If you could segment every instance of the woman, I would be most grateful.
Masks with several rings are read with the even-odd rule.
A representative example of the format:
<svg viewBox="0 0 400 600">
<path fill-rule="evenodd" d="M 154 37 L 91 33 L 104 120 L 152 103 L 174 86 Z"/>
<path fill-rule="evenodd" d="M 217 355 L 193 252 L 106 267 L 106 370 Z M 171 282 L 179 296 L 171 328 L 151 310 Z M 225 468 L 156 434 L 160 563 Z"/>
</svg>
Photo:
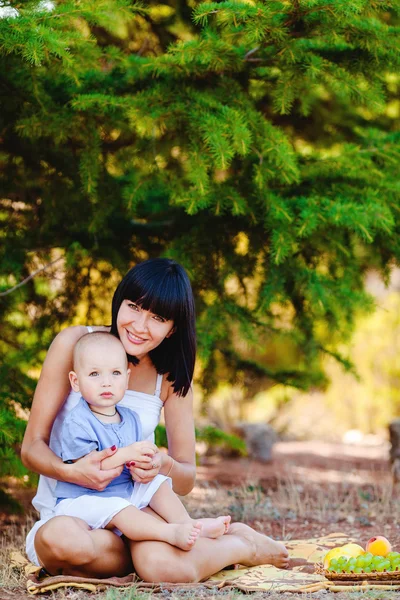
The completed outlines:
<svg viewBox="0 0 400 600">
<path fill-rule="evenodd" d="M 50 573 L 97 577 L 122 576 L 134 570 L 145 580 L 178 582 L 199 581 L 231 563 L 254 564 L 271 563 L 284 568 L 288 563 L 287 552 L 283 545 L 257 533 L 243 524 L 232 525 L 227 535 L 215 540 L 204 538 L 188 553 L 161 542 L 127 542 L 108 530 L 91 530 L 82 520 L 69 517 L 54 517 L 54 494 L 55 480 L 67 481 L 101 491 L 122 469 L 101 470 L 101 462 L 117 450 L 112 448 L 90 454 L 72 464 L 64 464 L 59 457 L 60 429 L 66 414 L 79 400 L 79 394 L 70 391 L 68 374 L 72 367 L 73 346 L 91 327 L 69 327 L 57 335 L 47 354 L 34 397 L 22 448 L 22 460 L 27 467 L 41 474 L 38 491 L 33 503 L 40 513 L 41 519 L 27 536 L 27 553 L 31 561 L 41 565 Z M 195 360 L 195 320 L 194 303 L 189 280 L 183 268 L 170 259 L 153 259 L 142 263 L 131 269 L 118 286 L 113 298 L 111 332 L 121 340 L 131 364 L 131 374 L 126 394 L 121 404 L 135 410 L 140 415 L 144 438 L 152 439 L 163 407 L 168 439 L 168 455 L 159 452 L 150 464 L 137 464 L 129 470 L 137 484 L 137 494 L 142 496 L 158 473 L 172 477 L 174 490 L 181 495 L 189 493 L 195 482 L 195 446 L 191 383 Z M 108 327 L 96 327 L 95 330 L 109 331 Z"/>
</svg>

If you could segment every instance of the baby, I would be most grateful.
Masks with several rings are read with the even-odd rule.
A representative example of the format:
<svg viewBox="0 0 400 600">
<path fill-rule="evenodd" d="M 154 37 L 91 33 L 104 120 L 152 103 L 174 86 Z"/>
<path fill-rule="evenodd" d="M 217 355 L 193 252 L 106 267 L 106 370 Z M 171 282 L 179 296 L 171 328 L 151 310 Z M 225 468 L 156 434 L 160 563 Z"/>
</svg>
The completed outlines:
<svg viewBox="0 0 400 600">
<path fill-rule="evenodd" d="M 93 332 L 82 337 L 75 346 L 73 371 L 69 372 L 70 382 L 73 390 L 81 393 L 81 399 L 65 418 L 62 429 L 61 457 L 64 462 L 74 462 L 92 451 L 114 446 L 119 448 L 116 453 L 102 462 L 102 467 L 108 469 L 124 465 L 123 471 L 102 492 L 58 480 L 55 492 L 57 497 L 56 514 L 82 518 L 93 529 L 107 528 L 134 541 L 152 540 L 163 541 L 187 551 L 191 549 L 199 536 L 217 538 L 228 531 L 231 516 L 221 516 L 214 519 L 204 519 L 192 520 L 182 503 L 171 488 L 171 478 L 158 474 L 149 485 L 150 496 L 137 507 L 133 503 L 134 483 L 126 464 L 130 462 L 152 462 L 152 457 L 159 449 L 149 441 L 141 441 L 141 425 L 138 415 L 130 409 L 116 406 L 122 399 L 127 388 L 130 372 L 125 351 L 120 341 L 111 334 L 103 332 Z M 141 510 L 148 505 L 167 522 L 162 522 Z"/>
</svg>

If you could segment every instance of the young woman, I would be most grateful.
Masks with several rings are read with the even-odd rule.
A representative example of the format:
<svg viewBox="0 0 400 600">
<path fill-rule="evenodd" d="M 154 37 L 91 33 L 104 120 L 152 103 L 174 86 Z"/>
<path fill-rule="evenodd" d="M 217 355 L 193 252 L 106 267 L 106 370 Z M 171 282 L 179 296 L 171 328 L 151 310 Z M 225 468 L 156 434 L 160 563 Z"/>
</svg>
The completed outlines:
<svg viewBox="0 0 400 600">
<path fill-rule="evenodd" d="M 145 580 L 178 582 L 199 581 L 236 561 L 248 565 L 269 563 L 284 568 L 288 566 L 288 555 L 284 546 L 242 524 L 231 525 L 228 534 L 216 539 L 201 538 L 189 553 L 162 542 L 128 542 L 107 530 L 91 530 L 84 521 L 71 517 L 54 517 L 56 479 L 102 491 L 121 471 L 122 467 L 102 471 L 101 462 L 115 452 L 116 448 L 93 452 L 72 464 L 64 464 L 59 456 L 61 425 L 65 416 L 79 401 L 79 394 L 70 390 L 68 376 L 72 368 L 73 347 L 92 327 L 68 327 L 57 335 L 48 352 L 33 400 L 30 416 L 22 447 L 22 460 L 27 467 L 41 474 L 37 494 L 33 502 L 41 517 L 29 533 L 27 539 L 27 554 L 31 561 L 44 567 L 49 573 L 99 577 L 122 576 L 134 570 Z M 168 439 L 168 455 L 160 452 L 153 457 L 152 463 L 135 464 L 130 470 L 137 485 L 138 498 L 146 493 L 147 487 L 158 473 L 171 476 L 175 492 L 183 496 L 190 492 L 195 483 L 195 446 L 191 383 L 195 360 L 195 311 L 190 283 L 184 269 L 174 261 L 167 259 L 152 259 L 139 264 L 128 272 L 117 288 L 113 298 L 111 332 L 121 340 L 131 364 L 131 373 L 127 391 L 121 404 L 136 411 L 141 419 L 144 439 L 152 440 L 163 407 Z M 108 327 L 97 327 L 93 330 L 110 331 Z"/>
</svg>

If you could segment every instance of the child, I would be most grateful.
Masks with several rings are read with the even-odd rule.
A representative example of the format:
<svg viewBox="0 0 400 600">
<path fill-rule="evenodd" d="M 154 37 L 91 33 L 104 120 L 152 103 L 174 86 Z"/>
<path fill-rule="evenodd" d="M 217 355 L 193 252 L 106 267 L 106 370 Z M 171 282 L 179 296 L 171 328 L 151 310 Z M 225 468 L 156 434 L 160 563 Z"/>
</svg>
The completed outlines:
<svg viewBox="0 0 400 600">
<path fill-rule="evenodd" d="M 147 497 L 141 499 L 140 506 L 134 506 L 130 501 L 134 484 L 126 464 L 132 462 L 150 462 L 159 449 L 149 441 L 141 441 L 141 427 L 139 418 L 131 409 L 115 406 L 123 397 L 127 388 L 130 372 L 125 351 L 120 341 L 110 333 L 96 332 L 85 335 L 79 340 L 74 349 L 74 370 L 69 373 L 71 387 L 82 394 L 81 400 L 65 419 L 62 430 L 61 457 L 64 462 L 73 462 L 92 451 L 116 446 L 120 449 L 112 456 L 103 461 L 102 467 L 108 469 L 124 465 L 122 472 L 101 492 L 90 489 L 68 482 L 58 481 L 56 487 L 57 502 L 56 514 L 81 518 L 93 529 L 108 528 L 133 540 L 154 540 L 163 541 L 187 551 L 191 549 L 199 536 L 217 538 L 228 531 L 230 516 L 223 516 L 212 519 L 192 520 L 181 502 L 172 490 L 170 478 L 158 474 L 149 485 Z M 167 522 L 165 523 L 140 510 L 148 505 Z"/>
</svg>

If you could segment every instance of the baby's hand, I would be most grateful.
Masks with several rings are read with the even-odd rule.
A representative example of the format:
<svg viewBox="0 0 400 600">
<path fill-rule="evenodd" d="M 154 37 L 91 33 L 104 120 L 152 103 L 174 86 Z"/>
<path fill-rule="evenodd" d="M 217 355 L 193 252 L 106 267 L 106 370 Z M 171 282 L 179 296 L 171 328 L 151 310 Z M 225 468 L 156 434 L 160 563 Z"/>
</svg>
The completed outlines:
<svg viewBox="0 0 400 600">
<path fill-rule="evenodd" d="M 101 462 L 101 470 L 107 470 L 132 462 L 139 465 L 142 468 L 147 469 L 151 468 L 151 465 L 153 458 L 158 451 L 157 447 L 153 443 L 146 441 L 141 441 L 122 448 L 119 448 L 115 454 L 107 458 Z"/>
<path fill-rule="evenodd" d="M 142 442 L 137 442 L 130 445 L 125 448 L 125 454 L 127 457 L 127 462 L 135 462 L 136 465 L 140 463 L 147 466 L 147 464 L 152 462 L 152 457 L 159 451 L 156 445 L 148 441 L 140 441 Z"/>
</svg>

